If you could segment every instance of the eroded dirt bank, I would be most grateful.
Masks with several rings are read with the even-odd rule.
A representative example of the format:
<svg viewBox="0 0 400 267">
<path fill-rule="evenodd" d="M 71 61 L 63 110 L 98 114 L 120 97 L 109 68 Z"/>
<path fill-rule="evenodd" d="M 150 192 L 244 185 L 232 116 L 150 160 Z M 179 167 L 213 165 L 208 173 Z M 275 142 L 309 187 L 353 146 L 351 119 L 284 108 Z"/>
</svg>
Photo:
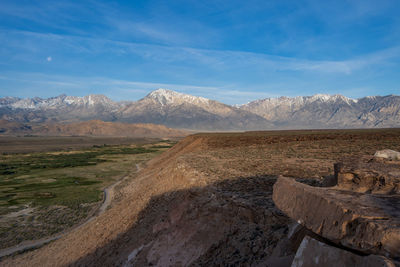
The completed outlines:
<svg viewBox="0 0 400 267">
<path fill-rule="evenodd" d="M 211 265 L 222 264 L 271 265 L 272 256 L 292 256 L 292 244 L 286 244 L 285 250 L 277 251 L 274 247 L 287 236 L 290 220 L 275 208 L 271 199 L 272 189 L 277 174 L 312 179 L 318 182 L 321 177 L 333 174 L 333 163 L 344 157 L 372 154 L 377 150 L 388 148 L 400 150 L 400 130 L 374 130 L 372 131 L 333 131 L 279 132 L 231 134 L 214 134 L 189 136 L 171 149 L 150 162 L 148 166 L 122 190 L 121 200 L 103 214 L 91 222 L 66 236 L 40 249 L 4 259 L 0 265 L 9 266 L 116 265 Z"/>
</svg>

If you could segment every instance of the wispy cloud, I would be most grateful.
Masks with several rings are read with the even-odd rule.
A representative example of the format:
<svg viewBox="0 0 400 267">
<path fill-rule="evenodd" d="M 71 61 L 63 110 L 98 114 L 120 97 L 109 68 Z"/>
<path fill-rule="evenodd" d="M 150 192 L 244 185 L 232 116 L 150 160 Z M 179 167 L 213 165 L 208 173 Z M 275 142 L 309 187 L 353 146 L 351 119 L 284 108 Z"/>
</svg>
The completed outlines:
<svg viewBox="0 0 400 267">
<path fill-rule="evenodd" d="M 400 58 L 400 46 L 390 48 L 361 56 L 344 60 L 331 61 L 321 60 L 313 60 L 291 57 L 286 57 L 257 53 L 249 52 L 222 50 L 200 49 L 185 47 L 178 47 L 118 41 L 103 39 L 85 37 L 66 35 L 46 34 L 20 31 L 9 31 L 10 34 L 0 35 L 0 39 L 4 40 L 6 45 L 10 47 L 17 45 L 21 49 L 28 51 L 38 51 L 43 48 L 43 44 L 46 43 L 50 46 L 68 49 L 80 53 L 94 54 L 99 53 L 111 53 L 131 55 L 135 55 L 152 62 L 189 62 L 193 64 L 199 64 L 211 69 L 222 70 L 228 70 L 232 68 L 242 67 L 250 67 L 259 69 L 274 70 L 305 71 L 327 73 L 335 73 L 350 74 L 355 71 L 377 64 L 385 64 Z M 36 38 L 37 42 L 20 42 L 24 37 L 29 39 Z"/>
<path fill-rule="evenodd" d="M 97 38 L 109 38 L 117 40 L 134 40 L 138 42 L 146 42 L 155 44 L 174 45 L 183 45 L 196 46 L 200 44 L 204 45 L 215 41 L 219 36 L 215 29 L 207 26 L 197 20 L 191 19 L 190 16 L 184 17 L 169 9 L 162 8 L 162 5 L 148 3 L 144 5 L 154 6 L 145 12 L 148 14 L 141 14 L 146 10 L 135 9 L 126 9 L 117 1 L 113 2 L 93 1 L 82 1 L 78 3 L 69 1 L 42 1 L 35 3 L 26 3 L 22 5 L 12 1 L 5 0 L 0 3 L 0 15 L 31 22 L 31 24 L 40 25 L 41 32 L 60 33 Z M 26 30 L 31 27 L 25 27 Z M 201 31 L 201 35 L 197 34 Z"/>
<path fill-rule="evenodd" d="M 54 1 L 26 2 L 23 4 L 12 1 L 2 1 L 0 4 L 0 15 L 4 17 L 12 17 L 26 21 L 30 24 L 36 25 L 40 25 L 43 30 L 52 32 L 60 30 L 72 34 L 88 35 L 88 32 L 82 29 L 73 26 L 74 23 L 79 22 L 79 15 L 86 17 L 86 23 L 101 24 L 101 17 L 92 15 L 94 11 L 101 11 L 100 4 L 90 5 L 83 2 L 78 3 L 74 3 L 70 1 Z"/>
<path fill-rule="evenodd" d="M 145 22 L 132 22 L 132 21 L 114 18 L 108 18 L 108 21 L 112 27 L 119 31 L 121 35 L 129 39 L 143 40 L 149 42 L 157 44 L 172 45 L 190 44 L 192 41 L 191 36 L 184 32 L 180 32 L 171 29 L 162 24 L 158 25 L 153 23 Z"/>
</svg>

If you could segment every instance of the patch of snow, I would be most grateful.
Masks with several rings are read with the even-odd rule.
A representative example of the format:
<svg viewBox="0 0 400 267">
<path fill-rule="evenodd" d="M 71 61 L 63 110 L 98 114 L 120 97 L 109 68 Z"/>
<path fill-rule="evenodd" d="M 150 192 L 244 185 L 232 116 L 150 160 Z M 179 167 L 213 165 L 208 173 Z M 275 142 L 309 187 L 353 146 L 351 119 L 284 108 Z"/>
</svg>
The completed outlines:
<svg viewBox="0 0 400 267">
<path fill-rule="evenodd" d="M 64 102 L 70 105 L 73 104 L 77 102 L 76 99 L 75 99 L 72 97 L 68 97 L 64 99 Z"/>
<path fill-rule="evenodd" d="M 357 102 L 358 100 L 346 97 L 338 94 L 334 95 L 322 94 L 316 94 L 312 96 L 305 96 L 287 97 L 283 96 L 275 98 L 268 98 L 256 100 L 242 105 L 237 106 L 241 108 L 248 106 L 265 106 L 269 107 L 284 106 L 291 106 L 289 107 L 301 106 L 308 103 L 312 103 L 317 101 L 324 102 L 331 102 L 342 101 L 350 105 Z"/>
<path fill-rule="evenodd" d="M 162 105 L 173 104 L 179 104 L 184 102 L 188 102 L 197 105 L 205 104 L 209 104 L 209 99 L 203 97 L 199 97 L 181 93 L 176 92 L 171 90 L 160 88 L 156 90 L 147 95 L 146 97 L 154 99 Z"/>
<path fill-rule="evenodd" d="M 35 109 L 36 107 L 35 102 L 31 99 L 23 99 L 11 104 L 10 106 L 15 109 L 19 109 L 17 108 L 24 109 Z"/>
<path fill-rule="evenodd" d="M 93 98 L 91 94 L 90 96 L 89 94 L 88 101 L 89 106 L 93 106 L 95 103 L 95 101 L 91 98 Z"/>
<path fill-rule="evenodd" d="M 331 97 L 333 96 L 326 94 L 316 94 L 312 96 L 309 98 L 312 102 L 313 101 L 319 100 L 325 102 L 331 100 Z"/>
</svg>

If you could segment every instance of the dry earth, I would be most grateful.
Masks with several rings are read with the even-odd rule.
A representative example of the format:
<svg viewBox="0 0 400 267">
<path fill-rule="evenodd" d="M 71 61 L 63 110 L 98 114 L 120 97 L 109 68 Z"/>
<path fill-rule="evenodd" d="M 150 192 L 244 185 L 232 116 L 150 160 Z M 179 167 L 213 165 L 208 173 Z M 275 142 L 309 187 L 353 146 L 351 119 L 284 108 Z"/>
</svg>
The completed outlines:
<svg viewBox="0 0 400 267">
<path fill-rule="evenodd" d="M 160 140 L 160 138 L 146 138 L 124 137 L 103 137 L 81 136 L 26 136 L 22 137 L 14 136 L 0 136 L 0 153 L 5 155 L 10 154 L 18 154 L 42 152 L 49 152 L 54 151 L 55 153 L 78 150 L 80 149 L 106 145 L 126 145 L 135 144 L 142 145 L 156 142 Z M 166 140 L 178 141 L 182 138 L 170 138 Z"/>
<path fill-rule="evenodd" d="M 67 123 L 52 123 L 26 124 L 0 119 L 0 135 L 24 135 L 47 136 L 101 136 L 124 137 L 147 138 L 174 138 L 186 136 L 190 133 L 182 130 L 168 128 L 163 125 L 152 124 L 148 123 L 138 123 L 134 124 L 115 122 L 106 122 L 99 120 L 94 120 L 81 122 Z"/>
<path fill-rule="evenodd" d="M 0 264 L 4 266 L 144 266 L 154 265 L 193 266 L 217 265 L 274 266 L 271 256 L 293 256 L 297 244 L 287 242 L 284 250 L 276 251 L 277 244 L 285 241 L 291 220 L 275 208 L 271 198 L 273 185 L 278 174 L 302 178 L 310 183 L 318 184 L 321 177 L 333 174 L 333 163 L 347 157 L 360 157 L 385 148 L 400 150 L 400 130 L 396 129 L 380 130 L 312 131 L 258 132 L 235 134 L 201 134 L 189 136 L 169 150 L 150 162 L 137 176 L 132 178 L 120 192 L 119 202 L 96 219 L 60 239 L 34 251 L 2 259 Z"/>
</svg>

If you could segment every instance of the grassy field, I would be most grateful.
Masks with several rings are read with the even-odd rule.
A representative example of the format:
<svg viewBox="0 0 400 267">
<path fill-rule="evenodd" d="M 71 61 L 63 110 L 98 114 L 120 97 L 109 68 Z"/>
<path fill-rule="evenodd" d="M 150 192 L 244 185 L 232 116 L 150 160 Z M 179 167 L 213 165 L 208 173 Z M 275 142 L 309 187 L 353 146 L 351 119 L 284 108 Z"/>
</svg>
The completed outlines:
<svg viewBox="0 0 400 267">
<path fill-rule="evenodd" d="M 171 147 L 176 142 L 170 141 L 153 142 L 146 144 L 142 141 L 135 144 L 110 145 L 102 144 L 93 144 L 89 148 L 85 142 L 80 149 L 74 139 L 75 144 L 74 148 L 60 147 L 64 150 L 56 151 L 54 145 L 50 146 L 51 151 L 43 152 L 46 142 L 42 140 L 41 152 L 29 153 L 1 153 L 0 158 L 0 248 L 15 245 L 24 240 L 31 240 L 54 234 L 75 225 L 94 213 L 101 203 L 103 196 L 103 189 L 119 180 L 126 175 L 136 172 L 136 164 L 143 163 L 162 152 Z M 21 140 L 24 145 L 29 144 L 29 141 Z M 17 151 L 23 151 L 22 145 Z M 27 146 L 29 152 L 32 146 Z"/>
</svg>

